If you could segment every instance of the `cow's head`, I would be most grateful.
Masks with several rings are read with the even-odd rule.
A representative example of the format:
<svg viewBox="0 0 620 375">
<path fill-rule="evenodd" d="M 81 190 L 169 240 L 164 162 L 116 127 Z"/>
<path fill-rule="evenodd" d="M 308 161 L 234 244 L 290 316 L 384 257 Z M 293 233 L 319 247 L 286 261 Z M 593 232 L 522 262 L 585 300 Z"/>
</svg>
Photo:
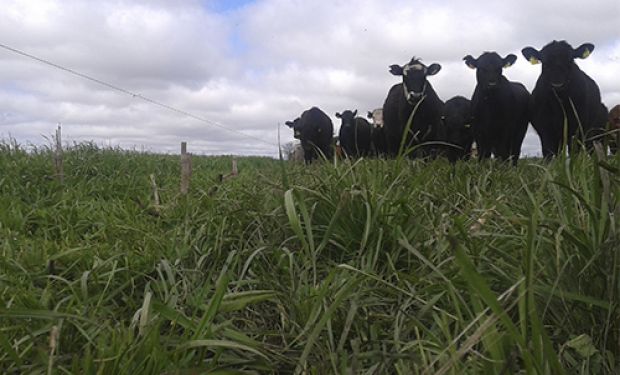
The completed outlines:
<svg viewBox="0 0 620 375">
<path fill-rule="evenodd" d="M 371 119 L 374 127 L 383 127 L 383 110 L 379 108 L 372 111 L 369 111 L 367 115 L 368 119 Z"/>
<path fill-rule="evenodd" d="M 413 58 L 409 63 L 403 66 L 395 65 L 390 65 L 390 72 L 394 75 L 403 77 L 403 85 L 405 97 L 409 103 L 416 103 L 425 95 L 427 84 L 426 76 L 433 76 L 441 70 L 441 65 L 434 63 L 427 67 L 417 59 Z"/>
<path fill-rule="evenodd" d="M 348 110 L 345 110 L 345 111 L 341 113 L 336 113 L 335 116 L 340 119 L 341 119 L 342 123 L 341 122 L 341 127 L 345 128 L 349 127 L 353 127 L 355 124 L 355 118 L 357 114 L 357 110 L 352 111 Z"/>
<path fill-rule="evenodd" d="M 290 121 L 286 121 L 285 124 L 289 127 L 293 129 L 294 133 L 294 138 L 297 139 L 301 139 L 302 133 L 301 119 L 299 118 L 294 119 L 296 120 Z"/>
<path fill-rule="evenodd" d="M 575 58 L 586 59 L 594 49 L 594 45 L 590 43 L 586 43 L 575 49 L 565 41 L 553 41 L 544 47 L 539 51 L 532 47 L 527 47 L 522 49 L 522 54 L 530 63 L 535 64 L 542 62 L 541 80 L 545 84 L 556 90 L 560 90 L 567 86 L 570 81 L 570 72 L 577 66 L 573 63 Z"/>
<path fill-rule="evenodd" d="M 495 52 L 485 52 L 476 59 L 469 55 L 465 56 L 463 59 L 468 67 L 476 70 L 476 77 L 478 86 L 484 90 L 493 89 L 501 82 L 502 76 L 502 70 L 513 65 L 517 58 L 514 54 L 510 54 L 503 58 Z"/>
<path fill-rule="evenodd" d="M 462 97 L 456 97 L 447 101 L 443 107 L 441 120 L 446 132 L 447 140 L 449 143 L 458 144 L 464 139 L 471 137 L 472 131 L 471 125 L 472 117 L 471 105 L 470 101 Z"/>
</svg>

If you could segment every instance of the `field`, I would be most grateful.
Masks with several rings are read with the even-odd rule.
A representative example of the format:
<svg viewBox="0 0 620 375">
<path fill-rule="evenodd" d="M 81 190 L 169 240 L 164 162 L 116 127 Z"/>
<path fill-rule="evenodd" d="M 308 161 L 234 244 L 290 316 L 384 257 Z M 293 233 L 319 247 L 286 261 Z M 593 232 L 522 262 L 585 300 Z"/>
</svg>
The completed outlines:
<svg viewBox="0 0 620 375">
<path fill-rule="evenodd" d="M 24 153 L 17 144 L 0 143 L 0 374 L 444 374 L 619 374 L 620 362 L 620 156 L 610 158 L 582 155 L 546 163 L 536 159 L 523 159 L 516 169 L 496 162 L 449 165 L 446 161 L 370 160 L 302 165 L 263 158 L 239 158 L 239 176 L 220 181 L 218 175 L 230 172 L 230 157 L 194 157 L 191 191 L 186 197 L 179 194 L 179 157 L 99 148 L 89 143 L 75 145 L 65 152 L 63 185 L 53 175 L 52 153 L 45 148 Z M 154 205 L 151 173 L 159 190 L 161 205 Z"/>
</svg>

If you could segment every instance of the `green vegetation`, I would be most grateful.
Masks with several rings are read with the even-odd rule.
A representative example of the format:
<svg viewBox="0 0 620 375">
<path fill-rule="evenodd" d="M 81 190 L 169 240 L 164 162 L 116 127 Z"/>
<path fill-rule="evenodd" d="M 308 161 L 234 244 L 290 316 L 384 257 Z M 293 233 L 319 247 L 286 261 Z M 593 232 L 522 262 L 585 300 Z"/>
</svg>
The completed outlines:
<svg viewBox="0 0 620 375">
<path fill-rule="evenodd" d="M 240 158 L 238 177 L 218 181 L 218 175 L 230 172 L 230 157 L 194 157 L 191 194 L 179 196 L 179 157 L 98 148 L 90 144 L 76 145 L 66 152 L 64 186 L 53 177 L 52 154 L 47 150 L 22 151 L 16 145 L 0 144 L 0 373 L 7 374 L 331 374 L 612 374 L 620 372 L 620 156 L 603 160 L 585 155 L 546 164 L 538 160 L 522 160 L 516 169 L 499 163 L 463 163 L 369 160 L 316 164 L 309 167 L 259 158 Z M 151 173 L 160 189 L 161 207 L 154 207 Z"/>
</svg>

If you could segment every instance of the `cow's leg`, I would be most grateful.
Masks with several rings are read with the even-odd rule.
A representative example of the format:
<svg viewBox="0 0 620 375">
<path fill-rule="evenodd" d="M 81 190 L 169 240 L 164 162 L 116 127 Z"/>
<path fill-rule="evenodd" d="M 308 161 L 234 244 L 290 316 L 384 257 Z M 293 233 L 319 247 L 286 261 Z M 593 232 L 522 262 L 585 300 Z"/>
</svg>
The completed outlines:
<svg viewBox="0 0 620 375">
<path fill-rule="evenodd" d="M 316 152 L 314 148 L 310 149 L 308 149 L 304 150 L 304 156 L 305 164 L 307 165 L 311 164 L 313 160 L 316 156 Z"/>
<path fill-rule="evenodd" d="M 503 139 L 496 140 L 496 146 L 494 149 L 494 153 L 497 158 L 504 162 L 510 161 L 511 151 L 511 138 L 504 136 Z"/>
<path fill-rule="evenodd" d="M 550 159 L 552 158 L 561 152 L 562 142 L 561 138 L 561 134 L 550 134 L 550 132 L 543 132 L 545 133 L 539 134 L 539 136 L 541 143 L 543 157 L 546 159 Z"/>
<path fill-rule="evenodd" d="M 508 140 L 508 157 L 512 164 L 516 166 L 517 163 L 520 156 L 521 149 L 520 144 L 518 138 L 513 133 L 511 139 Z"/>
</svg>

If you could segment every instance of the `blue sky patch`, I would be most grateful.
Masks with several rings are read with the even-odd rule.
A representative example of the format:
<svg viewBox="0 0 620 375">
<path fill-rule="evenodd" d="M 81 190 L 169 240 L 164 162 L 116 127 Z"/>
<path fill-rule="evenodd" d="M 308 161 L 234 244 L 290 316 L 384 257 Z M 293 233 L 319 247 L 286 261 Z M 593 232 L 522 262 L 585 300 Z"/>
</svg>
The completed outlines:
<svg viewBox="0 0 620 375">
<path fill-rule="evenodd" d="M 236 10 L 243 7 L 247 5 L 255 2 L 257 0 L 203 0 L 204 6 L 208 9 L 214 11 L 218 13 L 224 13 Z"/>
</svg>

